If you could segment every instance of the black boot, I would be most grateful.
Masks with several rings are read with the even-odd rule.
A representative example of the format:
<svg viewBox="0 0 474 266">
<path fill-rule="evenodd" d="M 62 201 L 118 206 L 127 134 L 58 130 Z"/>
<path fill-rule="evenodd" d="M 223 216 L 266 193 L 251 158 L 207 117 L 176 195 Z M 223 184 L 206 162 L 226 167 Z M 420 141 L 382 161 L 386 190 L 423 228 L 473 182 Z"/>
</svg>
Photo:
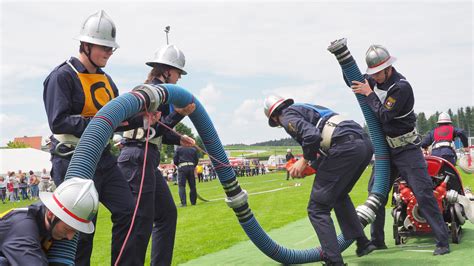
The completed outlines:
<svg viewBox="0 0 474 266">
<path fill-rule="evenodd" d="M 366 255 L 378 248 L 370 242 L 366 237 L 361 238 L 357 239 L 357 244 L 356 255 L 359 257 L 361 257 Z"/>
</svg>

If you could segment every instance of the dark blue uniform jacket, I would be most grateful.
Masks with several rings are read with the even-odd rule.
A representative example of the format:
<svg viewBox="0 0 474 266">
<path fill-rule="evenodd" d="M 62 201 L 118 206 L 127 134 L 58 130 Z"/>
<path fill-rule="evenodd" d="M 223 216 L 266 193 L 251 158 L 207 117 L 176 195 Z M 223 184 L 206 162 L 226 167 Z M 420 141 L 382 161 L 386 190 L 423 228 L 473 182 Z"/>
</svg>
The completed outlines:
<svg viewBox="0 0 474 266">
<path fill-rule="evenodd" d="M 25 210 L 14 210 L 9 213 L 0 219 L 0 256 L 5 257 L 11 265 L 48 265 L 47 259 L 42 247 L 42 239 L 49 238 L 49 234 L 45 227 L 45 222 L 44 220 L 46 208 L 42 203 L 36 203 L 29 206 L 27 211 Z"/>
<path fill-rule="evenodd" d="M 84 106 L 85 98 L 81 83 L 75 71 L 65 62 L 53 69 L 44 82 L 44 86 L 43 99 L 48 118 L 49 125 L 51 130 L 54 134 L 70 134 L 80 138 L 91 118 L 87 118 L 79 116 Z M 135 128 L 143 125 L 143 121 L 141 117 L 136 116 L 129 120 L 129 126 L 125 127 L 120 127 L 115 130 L 120 131 L 132 128 Z M 80 73 L 88 73 L 86 69 L 77 58 L 71 57 L 70 62 Z M 96 74 L 104 74 L 106 75 L 115 95 L 119 95 L 118 89 L 112 79 L 99 68 Z"/>
<path fill-rule="evenodd" d="M 314 110 L 300 105 L 291 105 L 281 111 L 280 122 L 288 134 L 300 144 L 303 150 L 303 156 L 306 160 L 313 161 L 317 160 L 317 154 L 320 148 L 321 136 L 321 131 L 325 122 L 333 115 L 324 117 L 317 128 L 316 126 L 321 118 L 320 114 Z M 340 137 L 348 134 L 352 132 L 353 133 L 362 134 L 360 126 L 353 121 L 349 120 L 340 123 L 339 125 L 346 125 L 343 127 L 337 127 L 333 133 L 332 138 Z"/>
<path fill-rule="evenodd" d="M 197 152 L 195 148 L 193 147 L 189 147 L 179 146 L 175 152 L 173 160 L 175 165 L 179 165 L 180 163 L 189 162 L 193 163 L 195 167 L 197 165 L 199 160 Z"/>
<path fill-rule="evenodd" d="M 384 102 L 381 102 L 375 93 L 369 94 L 366 98 L 366 102 L 382 124 L 383 130 L 388 137 L 396 137 L 412 131 L 416 125 L 416 117 L 414 112 L 412 111 L 414 106 L 414 94 L 411 86 L 402 74 L 398 73 L 394 67 L 392 67 L 392 75 L 387 81 L 382 84 L 376 84 L 375 80 L 368 75 L 364 75 L 364 78 L 368 80 L 369 84 L 372 89 L 377 85 L 377 88 L 381 90 L 388 91 Z M 344 77 L 347 85 L 349 86 L 352 84 Z"/>
</svg>

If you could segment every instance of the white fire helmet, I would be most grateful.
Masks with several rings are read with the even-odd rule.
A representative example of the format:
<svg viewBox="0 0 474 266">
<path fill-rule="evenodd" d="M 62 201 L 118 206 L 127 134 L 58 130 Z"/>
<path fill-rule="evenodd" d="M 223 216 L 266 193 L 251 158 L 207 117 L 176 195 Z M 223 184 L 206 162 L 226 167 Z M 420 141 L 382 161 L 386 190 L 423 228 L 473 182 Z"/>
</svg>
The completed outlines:
<svg viewBox="0 0 474 266">
<path fill-rule="evenodd" d="M 55 189 L 54 193 L 48 192 L 41 192 L 39 196 L 44 205 L 58 218 L 66 224 L 80 232 L 89 234 L 94 232 L 94 225 L 92 220 L 98 212 L 99 200 L 98 193 L 94 185 L 93 180 L 89 179 L 75 178 L 71 178 L 66 180 Z"/>
<path fill-rule="evenodd" d="M 437 123 L 439 124 L 446 123 L 452 123 L 452 122 L 451 118 L 449 114 L 445 112 L 443 112 L 439 114 Z"/>
<path fill-rule="evenodd" d="M 173 44 L 168 44 L 170 45 L 166 45 L 155 51 L 154 58 L 150 61 L 146 62 L 146 65 L 153 67 L 156 64 L 162 64 L 174 67 L 182 71 L 181 74 L 186 76 L 187 72 L 184 70 L 185 64 L 185 58 L 184 54 L 177 46 Z"/>
<path fill-rule="evenodd" d="M 278 125 L 271 117 L 274 111 L 278 109 L 278 107 L 282 106 L 282 104 L 289 105 L 293 104 L 294 100 L 290 98 L 286 99 L 280 96 L 276 95 L 269 95 L 264 101 L 264 112 L 266 116 L 268 119 L 269 125 L 272 127 L 277 127 Z"/>
<path fill-rule="evenodd" d="M 116 42 L 116 28 L 114 23 L 111 18 L 107 15 L 105 11 L 101 10 L 89 16 L 84 22 L 81 27 L 80 34 L 76 37 L 74 39 L 84 42 L 99 45 L 115 48 L 119 48 L 119 46 Z"/>
<path fill-rule="evenodd" d="M 380 45 L 371 45 L 367 51 L 366 54 L 366 58 L 367 68 L 366 73 L 369 75 L 374 74 L 381 71 L 390 66 L 396 61 L 395 57 L 391 56 L 386 48 Z"/>
</svg>

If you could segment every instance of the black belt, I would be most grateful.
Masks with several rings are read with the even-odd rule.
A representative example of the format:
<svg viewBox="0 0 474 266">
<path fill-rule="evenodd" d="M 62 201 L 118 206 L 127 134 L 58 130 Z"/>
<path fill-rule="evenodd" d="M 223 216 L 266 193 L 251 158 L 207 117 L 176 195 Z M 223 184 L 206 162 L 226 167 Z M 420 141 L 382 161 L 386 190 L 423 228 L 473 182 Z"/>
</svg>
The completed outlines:
<svg viewBox="0 0 474 266">
<path fill-rule="evenodd" d="M 363 139 L 363 136 L 359 135 L 360 134 L 356 134 L 350 133 L 352 134 L 343 135 L 345 136 L 336 137 L 331 140 L 331 147 L 336 145 L 352 141 L 358 139 Z"/>
<path fill-rule="evenodd" d="M 135 140 L 127 139 L 123 145 L 126 146 L 143 147 L 145 147 L 145 142 L 143 142 Z M 157 145 L 154 144 L 150 142 L 149 141 L 148 146 L 153 148 L 157 148 Z"/>
</svg>

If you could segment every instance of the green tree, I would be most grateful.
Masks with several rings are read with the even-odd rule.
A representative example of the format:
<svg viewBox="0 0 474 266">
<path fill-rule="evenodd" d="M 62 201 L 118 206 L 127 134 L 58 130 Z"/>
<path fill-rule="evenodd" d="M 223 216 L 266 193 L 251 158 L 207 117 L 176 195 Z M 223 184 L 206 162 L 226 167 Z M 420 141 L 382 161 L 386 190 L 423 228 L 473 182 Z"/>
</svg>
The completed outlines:
<svg viewBox="0 0 474 266">
<path fill-rule="evenodd" d="M 25 143 L 21 142 L 17 142 L 9 141 L 7 144 L 7 148 L 11 149 L 20 148 L 30 148 L 31 146 Z"/>
<path fill-rule="evenodd" d="M 473 107 L 467 106 L 465 110 L 466 116 L 467 128 L 464 128 L 465 131 L 468 136 L 472 136 L 471 133 L 472 132 L 474 132 L 474 111 Z"/>
<path fill-rule="evenodd" d="M 162 146 L 161 153 L 161 157 L 160 161 L 163 162 L 169 162 L 172 160 L 174 153 L 174 145 L 170 145 L 164 144 Z M 192 138 L 194 138 L 194 134 L 192 132 L 191 128 L 187 127 L 186 125 L 180 122 L 175 126 L 174 130 L 181 135 L 187 135 Z"/>
<path fill-rule="evenodd" d="M 422 112 L 420 112 L 417 116 L 417 128 L 418 132 L 422 135 L 424 135 L 431 130 L 428 120 L 426 118 L 425 114 Z"/>
</svg>

